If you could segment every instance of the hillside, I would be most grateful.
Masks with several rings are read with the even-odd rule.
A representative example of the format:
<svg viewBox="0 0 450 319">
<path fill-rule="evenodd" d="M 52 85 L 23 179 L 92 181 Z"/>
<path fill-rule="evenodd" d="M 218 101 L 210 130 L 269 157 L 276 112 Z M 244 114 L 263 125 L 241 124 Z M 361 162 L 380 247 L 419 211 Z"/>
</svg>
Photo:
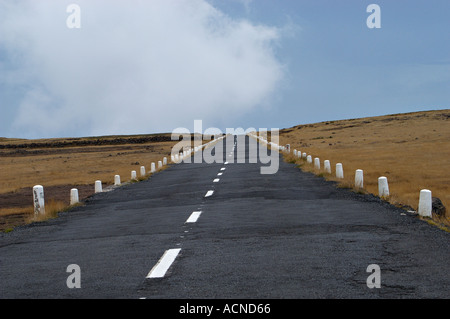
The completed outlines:
<svg viewBox="0 0 450 319">
<path fill-rule="evenodd" d="M 85 199 L 94 193 L 94 182 L 100 179 L 105 187 L 113 184 L 115 175 L 120 175 L 123 182 L 131 180 L 131 171 L 135 170 L 139 177 L 140 167 L 145 166 L 148 172 L 152 162 L 156 163 L 166 157 L 170 160 L 171 147 L 178 141 L 171 141 L 171 134 L 152 134 L 151 135 L 109 136 L 70 138 L 36 139 L 32 140 L 0 138 L 0 165 L 2 172 L 2 177 L 0 181 L 0 231 L 9 230 L 16 226 L 28 223 L 34 216 L 32 201 L 32 186 L 37 185 L 43 185 L 46 201 L 46 208 L 57 210 L 68 206 L 70 198 L 70 189 L 76 187 L 79 191 L 80 200 Z"/>
<path fill-rule="evenodd" d="M 362 169 L 364 173 L 364 191 L 378 195 L 378 177 L 387 176 L 391 195 L 389 201 L 394 204 L 401 206 L 408 206 L 413 209 L 417 209 L 420 189 L 430 189 L 434 197 L 439 198 L 447 209 L 447 224 L 450 204 L 450 110 L 445 110 L 419 112 L 325 122 L 297 126 L 280 130 L 280 145 L 291 144 L 291 149 L 297 149 L 320 159 L 323 167 L 323 160 L 331 161 L 332 174 L 328 176 L 322 171 L 314 172 L 323 175 L 328 179 L 335 180 L 334 169 L 336 163 L 342 163 L 344 168 L 344 180 L 339 184 L 343 187 L 353 187 L 354 183 L 355 169 Z M 312 165 L 306 165 L 301 161 L 296 161 L 305 170 L 315 171 Z"/>
</svg>

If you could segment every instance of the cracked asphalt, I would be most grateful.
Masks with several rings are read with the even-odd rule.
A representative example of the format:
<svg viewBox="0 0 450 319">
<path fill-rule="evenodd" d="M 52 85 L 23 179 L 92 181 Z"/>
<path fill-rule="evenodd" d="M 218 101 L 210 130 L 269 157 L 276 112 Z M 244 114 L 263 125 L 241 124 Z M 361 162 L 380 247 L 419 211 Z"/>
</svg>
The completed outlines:
<svg viewBox="0 0 450 319">
<path fill-rule="evenodd" d="M 345 189 L 336 188 L 334 183 L 302 171 L 279 158 L 279 171 L 271 175 L 260 175 L 261 162 L 251 163 L 248 136 L 245 140 L 245 163 L 235 163 L 240 149 L 224 150 L 223 157 L 229 163 L 188 163 L 176 164 L 144 181 L 116 188 L 112 191 L 94 195 L 82 206 L 61 214 L 57 219 L 21 227 L 10 233 L 0 233 L 0 299 L 68 298 L 161 299 L 244 299 L 249 298 L 274 299 L 348 298 L 353 299 L 450 298 L 450 235 L 409 214 L 382 201 L 375 196 L 358 194 Z M 162 278 L 145 278 L 150 270 L 157 265 L 166 250 L 180 248 L 180 252 Z M 76 263 L 80 268 L 81 288 L 67 288 L 67 266 Z M 369 288 L 367 266 L 377 264 L 380 269 L 380 288 Z M 185 223 L 194 211 L 201 212 L 195 223 Z M 207 191 L 214 191 L 211 196 L 205 197 Z"/>
</svg>

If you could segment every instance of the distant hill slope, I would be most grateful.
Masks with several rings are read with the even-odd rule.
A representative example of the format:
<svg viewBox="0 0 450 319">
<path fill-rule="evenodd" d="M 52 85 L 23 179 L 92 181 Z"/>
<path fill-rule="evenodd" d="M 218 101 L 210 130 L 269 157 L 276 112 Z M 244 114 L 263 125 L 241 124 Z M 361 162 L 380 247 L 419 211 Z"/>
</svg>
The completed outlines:
<svg viewBox="0 0 450 319">
<path fill-rule="evenodd" d="M 291 150 L 296 149 L 321 159 L 322 165 L 324 160 L 331 160 L 332 173 L 329 179 L 334 179 L 334 168 L 336 163 L 342 163 L 344 168 L 344 178 L 342 185 L 352 187 L 354 182 L 355 169 L 360 169 L 364 170 L 364 189 L 373 194 L 378 194 L 378 177 L 387 176 L 391 195 L 389 201 L 395 204 L 408 206 L 417 210 L 420 189 L 430 189 L 434 197 L 440 198 L 447 210 L 447 222 L 449 221 L 450 195 L 450 109 L 444 110 L 416 112 L 345 120 L 327 121 L 319 123 L 300 125 L 280 130 L 280 145 L 291 144 Z M 305 170 L 314 170 L 311 166 L 299 162 Z M 315 173 L 323 174 L 323 170 Z"/>
</svg>

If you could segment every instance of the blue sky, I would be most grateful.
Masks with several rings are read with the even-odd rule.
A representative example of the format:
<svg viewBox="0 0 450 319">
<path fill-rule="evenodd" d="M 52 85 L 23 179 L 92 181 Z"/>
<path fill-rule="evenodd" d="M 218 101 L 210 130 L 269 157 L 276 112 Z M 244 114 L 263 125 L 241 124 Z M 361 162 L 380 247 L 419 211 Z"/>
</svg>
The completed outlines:
<svg viewBox="0 0 450 319">
<path fill-rule="evenodd" d="M 254 0 L 246 12 L 241 11 L 241 17 L 254 21 L 281 26 L 292 22 L 297 28 L 293 36 L 284 38 L 277 53 L 282 61 L 288 65 L 288 84 L 281 91 L 281 102 L 269 114 L 262 114 L 257 118 L 270 126 L 274 121 L 278 127 L 286 127 L 304 123 L 424 110 L 450 108 L 450 22 L 448 15 L 450 8 L 450 1 L 319 1 L 286 1 Z M 366 24 L 366 7 L 373 2 L 381 7 L 381 29 L 369 29 Z M 239 11 L 231 8 L 223 10 Z M 222 1 L 215 1 L 219 6 Z"/>
<path fill-rule="evenodd" d="M 126 1 L 21 1 L 17 2 L 0 0 L 0 136 L 29 138 L 170 132 L 179 126 L 193 129 L 193 120 L 203 119 L 203 127 L 234 128 L 283 128 L 305 123 L 426 110 L 450 108 L 450 2 L 446 0 L 389 1 L 335 0 L 222 0 Z M 68 29 L 65 22 L 68 15 L 65 8 L 71 3 L 77 3 L 81 9 L 81 29 Z M 366 7 L 373 2 L 381 7 L 381 29 L 368 29 Z"/>
</svg>

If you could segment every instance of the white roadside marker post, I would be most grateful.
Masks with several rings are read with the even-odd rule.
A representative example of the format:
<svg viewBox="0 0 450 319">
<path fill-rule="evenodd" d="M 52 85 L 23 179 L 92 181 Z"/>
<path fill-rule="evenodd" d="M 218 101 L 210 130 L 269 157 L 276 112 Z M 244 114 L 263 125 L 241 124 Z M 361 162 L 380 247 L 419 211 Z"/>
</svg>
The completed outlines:
<svg viewBox="0 0 450 319">
<path fill-rule="evenodd" d="M 324 163 L 324 169 L 326 173 L 331 174 L 331 169 L 330 162 L 329 160 L 325 160 Z"/>
<path fill-rule="evenodd" d="M 355 186 L 356 188 L 360 188 L 362 189 L 364 184 L 363 181 L 363 170 L 359 169 L 357 169 L 355 173 Z"/>
<path fill-rule="evenodd" d="M 74 188 L 72 188 L 70 194 L 70 205 L 73 205 L 79 203 L 79 196 L 78 189 Z"/>
<path fill-rule="evenodd" d="M 45 206 L 44 193 L 44 189 L 42 185 L 37 185 L 33 187 L 33 194 L 34 210 L 35 216 L 41 214 L 45 214 Z"/>
<path fill-rule="evenodd" d="M 378 185 L 379 197 L 384 198 L 390 197 L 389 196 L 389 190 L 387 178 L 383 176 L 382 176 L 378 178 Z"/>
<path fill-rule="evenodd" d="M 340 179 L 343 179 L 344 178 L 343 167 L 342 163 L 337 163 L 336 166 L 336 177 Z"/>
<path fill-rule="evenodd" d="M 426 189 L 422 189 L 420 192 L 419 200 L 418 213 L 420 216 L 425 217 L 431 217 L 432 215 L 432 193 L 430 190 Z"/>
<path fill-rule="evenodd" d="M 314 160 L 314 165 L 315 169 L 321 170 L 320 169 L 320 160 L 317 156 Z"/>
<path fill-rule="evenodd" d="M 96 180 L 98 181 L 95 181 L 95 193 L 101 193 L 102 191 L 102 182 L 100 180 Z"/>
<path fill-rule="evenodd" d="M 119 175 L 115 175 L 114 180 L 114 185 L 117 186 L 121 185 L 121 180 Z"/>
</svg>

